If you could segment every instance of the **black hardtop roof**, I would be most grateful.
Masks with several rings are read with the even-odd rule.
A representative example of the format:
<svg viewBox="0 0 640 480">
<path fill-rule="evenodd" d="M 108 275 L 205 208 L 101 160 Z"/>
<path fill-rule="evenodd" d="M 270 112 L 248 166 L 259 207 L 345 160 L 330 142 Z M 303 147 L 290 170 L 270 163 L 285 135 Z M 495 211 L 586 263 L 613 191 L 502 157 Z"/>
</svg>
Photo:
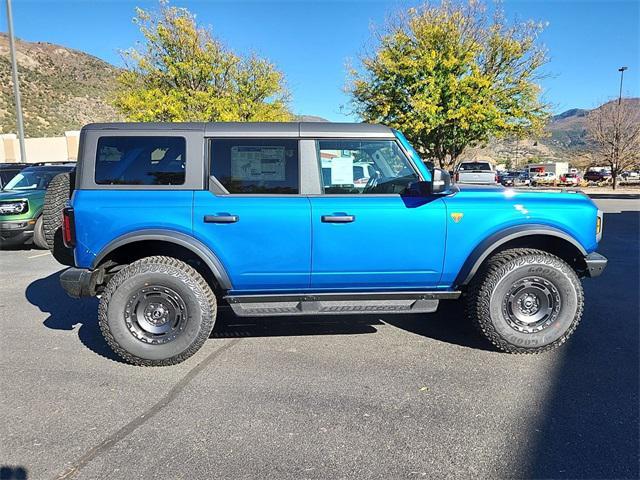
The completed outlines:
<svg viewBox="0 0 640 480">
<path fill-rule="evenodd" d="M 283 137 L 323 137 L 327 138 L 336 137 L 363 137 L 390 138 L 394 136 L 393 129 L 380 124 L 317 122 L 169 122 L 119 122 L 117 123 L 94 123 L 86 125 L 82 130 L 91 131 L 95 130 L 134 131 L 188 131 L 203 132 L 204 136 L 224 137 L 231 136 L 260 137 L 270 136 Z"/>
<path fill-rule="evenodd" d="M 24 168 L 30 165 L 23 163 L 0 163 L 0 169 L 9 169 Z"/>
<path fill-rule="evenodd" d="M 41 165 L 35 164 L 27 165 L 23 170 L 36 170 L 34 169 L 41 170 L 72 170 L 77 167 L 75 163 L 63 163 L 59 164 L 49 164 Z"/>
</svg>

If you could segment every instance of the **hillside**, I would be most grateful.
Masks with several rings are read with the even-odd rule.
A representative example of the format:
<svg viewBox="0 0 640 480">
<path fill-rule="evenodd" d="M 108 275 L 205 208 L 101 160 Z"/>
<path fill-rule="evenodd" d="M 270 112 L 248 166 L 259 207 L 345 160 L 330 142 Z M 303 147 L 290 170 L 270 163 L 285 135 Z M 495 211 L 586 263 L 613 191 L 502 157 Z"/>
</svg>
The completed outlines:
<svg viewBox="0 0 640 480">
<path fill-rule="evenodd" d="M 117 68 L 89 54 L 57 45 L 43 42 L 28 42 L 17 39 L 18 58 L 22 104 L 27 137 L 33 137 L 62 135 L 66 130 L 76 130 L 86 123 L 119 120 L 118 114 L 108 102 L 116 87 Z M 486 147 L 465 151 L 465 156 L 471 158 L 486 158 L 502 163 L 520 164 L 533 161 L 562 160 L 577 161 L 589 148 L 586 133 L 586 120 L 589 110 L 572 109 L 551 118 L 547 127 L 547 136 L 533 140 L 505 140 L 492 142 Z M 0 33 L 0 132 L 16 132 L 8 41 L 7 34 Z M 297 115 L 297 121 L 327 121 L 323 118 L 310 115 Z M 640 98 L 631 99 L 640 109 Z"/>
<path fill-rule="evenodd" d="M 116 111 L 110 106 L 108 99 L 116 87 L 117 68 L 95 57 L 79 51 L 44 42 L 27 42 L 16 39 L 17 55 L 21 94 L 26 136 L 33 137 L 61 135 L 66 130 L 76 130 L 86 123 L 100 121 L 112 121 L 118 119 Z M 0 124 L 2 132 L 16 132 L 8 38 L 6 34 L 0 32 Z"/>
<path fill-rule="evenodd" d="M 545 135 L 538 139 L 493 141 L 487 146 L 483 148 L 470 149 L 464 153 L 472 158 L 492 160 L 501 163 L 516 165 L 541 161 L 553 161 L 558 160 L 571 162 L 578 166 L 585 166 L 590 160 L 587 155 L 591 149 L 586 133 L 587 117 L 591 110 L 581 109 L 571 109 L 552 117 L 548 123 Z M 632 102 L 635 107 L 640 109 L 640 98 L 625 99 L 626 102 Z"/>
</svg>

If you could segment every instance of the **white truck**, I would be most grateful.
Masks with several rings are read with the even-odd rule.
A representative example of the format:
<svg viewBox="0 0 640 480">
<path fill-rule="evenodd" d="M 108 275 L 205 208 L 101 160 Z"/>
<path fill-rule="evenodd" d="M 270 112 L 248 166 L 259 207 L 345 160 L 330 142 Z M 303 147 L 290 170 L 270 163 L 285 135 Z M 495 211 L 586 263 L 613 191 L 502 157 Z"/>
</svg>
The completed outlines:
<svg viewBox="0 0 640 480">
<path fill-rule="evenodd" d="M 485 184 L 494 185 L 498 183 L 496 172 L 493 164 L 487 161 L 462 161 L 459 165 L 455 173 L 455 180 L 457 183 L 468 184 Z"/>
</svg>

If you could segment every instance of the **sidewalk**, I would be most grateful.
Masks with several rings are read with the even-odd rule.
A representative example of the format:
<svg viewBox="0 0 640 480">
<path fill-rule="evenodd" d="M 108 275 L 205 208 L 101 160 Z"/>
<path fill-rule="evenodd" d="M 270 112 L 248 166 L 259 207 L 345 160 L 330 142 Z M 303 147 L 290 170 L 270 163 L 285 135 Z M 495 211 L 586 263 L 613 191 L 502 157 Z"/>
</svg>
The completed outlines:
<svg viewBox="0 0 640 480">
<path fill-rule="evenodd" d="M 580 189 L 592 198 L 610 198 L 633 199 L 640 199 L 640 188 L 636 187 L 619 187 L 614 190 L 609 187 L 585 187 Z"/>
</svg>

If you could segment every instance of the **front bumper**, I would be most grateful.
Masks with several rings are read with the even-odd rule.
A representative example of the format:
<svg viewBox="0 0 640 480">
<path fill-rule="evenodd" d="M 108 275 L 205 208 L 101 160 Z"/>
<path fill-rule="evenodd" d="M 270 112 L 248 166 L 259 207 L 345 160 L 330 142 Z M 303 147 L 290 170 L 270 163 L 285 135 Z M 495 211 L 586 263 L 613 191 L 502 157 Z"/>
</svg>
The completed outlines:
<svg viewBox="0 0 640 480">
<path fill-rule="evenodd" d="M 586 275 L 592 278 L 601 275 L 606 267 L 608 262 L 607 258 L 598 253 L 594 252 L 589 254 L 585 257 L 586 269 Z"/>
<path fill-rule="evenodd" d="M 60 276 L 60 284 L 69 296 L 76 298 L 87 296 L 94 296 L 96 293 L 96 286 L 101 283 L 104 277 L 104 269 L 91 270 L 72 267 L 63 272 Z"/>
<path fill-rule="evenodd" d="M 0 221 L 0 247 L 10 246 L 21 245 L 32 241 L 34 230 L 35 220 L 29 219 L 31 220 L 22 220 Z"/>
</svg>

